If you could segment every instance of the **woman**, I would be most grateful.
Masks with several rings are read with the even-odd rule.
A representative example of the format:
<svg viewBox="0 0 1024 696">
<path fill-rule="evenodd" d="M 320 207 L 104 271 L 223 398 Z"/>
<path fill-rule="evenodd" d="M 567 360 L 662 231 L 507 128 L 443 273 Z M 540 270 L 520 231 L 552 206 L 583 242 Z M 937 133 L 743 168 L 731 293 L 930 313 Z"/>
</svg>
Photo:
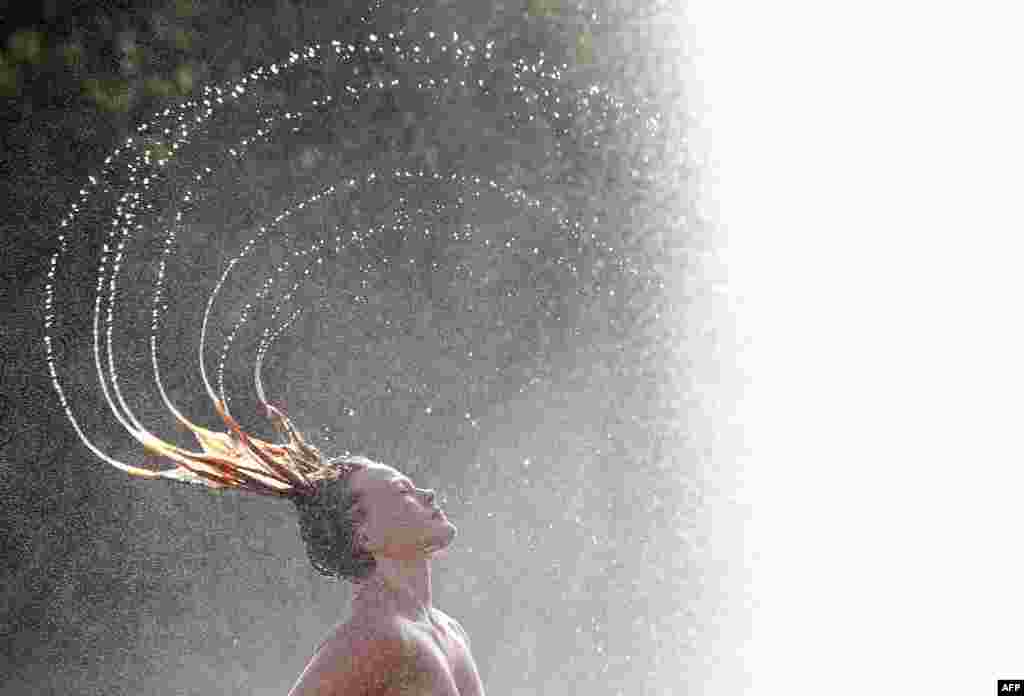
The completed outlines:
<svg viewBox="0 0 1024 696">
<path fill-rule="evenodd" d="M 323 462 L 318 448 L 308 445 L 283 412 L 267 404 L 267 413 L 288 442 L 276 445 L 246 434 L 218 400 L 216 408 L 230 430 L 220 434 L 195 425 L 175 413 L 201 443 L 204 452 L 190 452 L 143 432 L 137 432 L 149 452 L 179 463 L 174 470 L 158 471 L 116 464 L 133 475 L 168 478 L 218 488 L 236 488 L 290 499 L 298 510 L 300 531 L 313 567 L 323 575 L 342 578 L 357 585 L 351 618 L 324 640 L 288 696 L 325 696 L 332 694 L 463 696 L 483 696 L 484 692 L 465 632 L 458 622 L 432 606 L 430 561 L 433 554 L 447 547 L 457 535 L 457 529 L 434 504 L 435 492 L 417 488 L 409 478 L 394 468 L 357 455 Z"/>
</svg>

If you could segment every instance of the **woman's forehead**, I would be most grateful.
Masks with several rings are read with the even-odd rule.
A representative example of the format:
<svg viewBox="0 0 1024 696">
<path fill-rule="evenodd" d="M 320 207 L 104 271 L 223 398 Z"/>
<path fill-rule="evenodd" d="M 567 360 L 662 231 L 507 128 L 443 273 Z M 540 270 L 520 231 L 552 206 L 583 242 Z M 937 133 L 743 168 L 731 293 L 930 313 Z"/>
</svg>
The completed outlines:
<svg viewBox="0 0 1024 696">
<path fill-rule="evenodd" d="M 358 480 L 364 483 L 372 485 L 375 483 L 389 482 L 396 478 L 401 478 L 405 476 L 402 472 L 390 466 L 382 464 L 369 465 L 357 472 Z"/>
</svg>

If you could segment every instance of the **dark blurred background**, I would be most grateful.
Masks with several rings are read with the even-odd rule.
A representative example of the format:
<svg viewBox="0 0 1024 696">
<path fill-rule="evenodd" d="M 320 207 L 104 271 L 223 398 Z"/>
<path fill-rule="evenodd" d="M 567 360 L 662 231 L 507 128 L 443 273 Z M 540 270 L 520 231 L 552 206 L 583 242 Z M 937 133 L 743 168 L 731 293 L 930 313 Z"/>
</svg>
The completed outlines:
<svg viewBox="0 0 1024 696">
<path fill-rule="evenodd" d="M 522 321 L 504 334 L 478 326 L 475 341 L 523 348 L 502 353 L 509 381 L 496 384 L 440 349 L 438 307 L 410 304 L 415 285 L 404 285 L 402 329 L 364 333 L 367 400 L 357 419 L 345 419 L 340 399 L 352 396 L 355 357 L 323 349 L 343 339 L 349 315 L 328 312 L 287 341 L 266 374 L 277 396 L 324 450 L 350 449 L 396 466 L 438 490 L 461 534 L 434 566 L 435 603 L 467 626 L 485 687 L 491 694 L 700 694 L 712 670 L 728 671 L 736 656 L 713 648 L 723 625 L 734 619 L 743 575 L 710 549 L 707 500 L 730 486 L 730 472 L 716 467 L 729 440 L 711 429 L 724 395 L 716 357 L 730 339 L 715 322 L 713 235 L 693 209 L 698 170 L 687 158 L 687 46 L 680 9 L 654 2 L 458 1 L 377 6 L 348 2 L 240 2 L 62 3 L 51 1 L 4 11 L 0 81 L 3 147 L 0 156 L 0 309 L 2 316 L 0 412 L 0 694 L 286 693 L 327 631 L 347 615 L 350 586 L 317 576 L 307 562 L 290 506 L 282 502 L 132 478 L 97 460 L 72 430 L 47 375 L 42 343 L 43 291 L 60 221 L 88 176 L 141 120 L 196 93 L 201 85 L 228 80 L 317 41 L 355 41 L 404 26 L 503 39 L 507 54 L 540 52 L 572 66 L 566 79 L 577 86 L 596 79 L 630 103 L 654 102 L 666 117 L 656 143 L 609 135 L 603 149 L 544 191 L 541 178 L 519 177 L 558 199 L 586 199 L 595 238 L 605 239 L 642 266 L 644 284 L 606 270 L 612 259 L 593 252 L 587 272 L 565 287 L 560 321 Z M 141 462 L 142 452 L 105 412 L 90 355 L 98 235 L 77 240 L 59 289 L 58 357 L 68 397 L 98 447 L 124 461 Z M 484 134 L 441 133 L 402 115 L 316 145 L 328 160 L 340 140 L 386 154 L 399 145 L 422 161 L 508 174 L 511 148 L 483 150 Z M 189 315 L 210 290 L 217 259 L 189 250 L 210 243 L 215 222 L 178 240 L 195 277 L 184 276 L 166 322 L 191 336 Z M 260 188 L 260 170 L 294 167 L 302 152 L 284 152 L 280 161 L 257 161 L 221 191 L 242 196 L 239 214 L 259 224 L 284 190 Z M 198 389 L 192 339 L 174 338 L 165 374 L 192 372 L 176 382 L 175 395 L 203 425 L 216 424 Z M 539 140 L 515 145 L 525 167 L 556 167 Z M 417 321 L 427 346 L 403 363 Z M 465 306 L 455 304 L 451 321 L 469 330 Z M 430 395 L 402 386 L 419 379 L 431 385 Z M 725 544 L 736 530 L 715 530 Z M 443 407 L 423 416 L 425 402 Z M 456 375 L 444 393 L 446 369 Z"/>
</svg>

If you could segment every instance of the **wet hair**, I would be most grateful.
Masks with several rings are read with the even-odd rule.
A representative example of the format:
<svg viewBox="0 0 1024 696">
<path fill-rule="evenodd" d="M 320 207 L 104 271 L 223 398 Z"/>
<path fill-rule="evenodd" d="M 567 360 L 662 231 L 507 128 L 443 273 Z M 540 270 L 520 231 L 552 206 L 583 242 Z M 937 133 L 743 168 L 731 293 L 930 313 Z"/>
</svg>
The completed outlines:
<svg viewBox="0 0 1024 696">
<path fill-rule="evenodd" d="M 372 460 L 359 456 L 349 456 L 331 460 L 310 482 L 310 488 L 291 499 L 299 513 L 298 524 L 312 566 L 321 575 L 358 583 L 369 577 L 377 567 L 373 556 L 359 545 L 356 533 L 357 526 L 365 518 L 357 508 L 361 500 L 360 494 L 351 489 L 351 474 L 373 464 Z"/>
<path fill-rule="evenodd" d="M 377 463 L 363 456 L 348 455 L 325 462 L 318 448 L 309 444 L 281 408 L 263 402 L 263 408 L 275 427 L 286 438 L 279 444 L 249 435 L 228 412 L 223 400 L 215 399 L 214 406 L 228 428 L 228 432 L 216 432 L 196 425 L 179 413 L 174 414 L 197 438 L 203 451 L 190 451 L 167 442 L 141 429 L 131 431 L 152 455 L 174 461 L 178 466 L 171 470 L 154 470 L 130 465 L 105 457 L 108 462 L 133 475 L 148 478 L 163 478 L 217 490 L 231 489 L 292 500 L 299 514 L 299 529 L 313 567 L 322 575 L 344 579 L 356 583 L 368 578 L 377 567 L 373 556 L 357 542 L 356 527 L 363 520 L 355 509 L 360 500 L 349 484 L 352 473 Z"/>
</svg>

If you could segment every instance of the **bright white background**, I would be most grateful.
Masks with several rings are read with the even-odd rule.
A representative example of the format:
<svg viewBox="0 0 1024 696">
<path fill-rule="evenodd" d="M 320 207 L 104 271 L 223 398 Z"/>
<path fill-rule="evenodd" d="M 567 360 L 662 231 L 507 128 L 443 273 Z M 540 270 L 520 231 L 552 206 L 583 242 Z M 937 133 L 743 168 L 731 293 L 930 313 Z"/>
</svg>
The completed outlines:
<svg viewBox="0 0 1024 696">
<path fill-rule="evenodd" d="M 708 213 L 720 226 L 736 325 L 748 344 L 735 356 L 748 384 L 737 412 L 749 451 L 738 498 L 750 507 L 745 552 L 752 571 L 750 640 L 741 649 L 752 694 L 994 693 L 996 678 L 1024 678 L 1024 450 L 1022 446 L 1024 251 L 1022 149 L 1024 66 L 1023 14 L 1013 2 L 831 2 L 695 0 L 684 8 L 700 53 L 695 66 L 706 107 L 702 121 L 710 136 Z M 731 675 L 719 674 L 706 693 L 735 693 Z"/>
</svg>

